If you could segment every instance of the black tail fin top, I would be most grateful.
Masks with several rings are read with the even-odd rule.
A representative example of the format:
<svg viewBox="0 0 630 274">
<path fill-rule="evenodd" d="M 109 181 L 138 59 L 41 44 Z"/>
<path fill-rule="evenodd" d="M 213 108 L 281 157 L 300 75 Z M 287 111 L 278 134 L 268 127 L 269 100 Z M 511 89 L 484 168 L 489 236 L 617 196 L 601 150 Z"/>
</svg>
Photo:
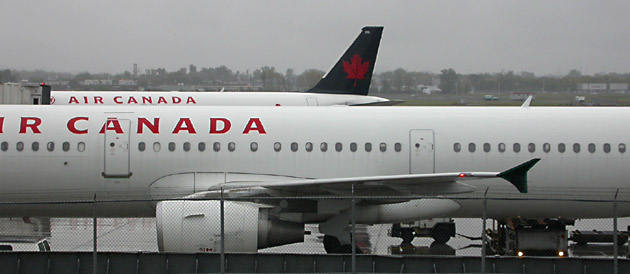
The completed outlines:
<svg viewBox="0 0 630 274">
<path fill-rule="evenodd" d="M 382 34 L 383 27 L 375 27 L 369 26 L 363 28 L 358 37 L 326 75 L 311 89 L 306 92 L 313 93 L 344 94 L 367 95 L 370 85 L 377 54 Z"/>
</svg>

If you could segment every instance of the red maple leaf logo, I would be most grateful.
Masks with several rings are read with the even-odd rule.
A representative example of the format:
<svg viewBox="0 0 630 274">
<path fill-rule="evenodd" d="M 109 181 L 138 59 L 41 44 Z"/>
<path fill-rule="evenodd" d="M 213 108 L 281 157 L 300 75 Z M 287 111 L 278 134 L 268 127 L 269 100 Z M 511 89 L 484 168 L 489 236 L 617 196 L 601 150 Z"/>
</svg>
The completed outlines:
<svg viewBox="0 0 630 274">
<path fill-rule="evenodd" d="M 346 78 L 355 80 L 354 84 L 355 88 L 357 84 L 357 80 L 365 79 L 364 75 L 369 69 L 370 63 L 366 61 L 367 62 L 362 62 L 362 58 L 356 53 L 350 60 L 350 62 L 344 61 L 343 62 L 344 71 L 348 74 Z"/>
</svg>

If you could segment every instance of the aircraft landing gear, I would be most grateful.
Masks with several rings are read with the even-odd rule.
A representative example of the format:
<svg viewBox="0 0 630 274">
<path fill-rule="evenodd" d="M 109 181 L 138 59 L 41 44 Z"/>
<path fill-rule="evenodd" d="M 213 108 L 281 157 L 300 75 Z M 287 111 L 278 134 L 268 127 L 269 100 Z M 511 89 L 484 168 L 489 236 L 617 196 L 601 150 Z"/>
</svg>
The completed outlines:
<svg viewBox="0 0 630 274">
<path fill-rule="evenodd" d="M 451 237 L 455 236 L 456 229 L 454 221 L 449 218 L 434 218 L 436 219 L 420 220 L 409 223 L 394 223 L 389 231 L 388 235 L 392 237 L 397 237 L 401 238 L 403 244 L 408 244 L 412 242 L 415 237 L 432 237 L 435 243 L 443 244 L 449 241 Z"/>
<path fill-rule="evenodd" d="M 400 233 L 403 241 L 402 244 L 411 243 L 415 237 L 414 232 L 412 229 L 401 229 Z"/>
<path fill-rule="evenodd" d="M 341 243 L 337 237 L 329 235 L 324 235 L 324 237 L 323 242 L 325 251 L 329 254 L 348 254 L 352 253 L 352 251 L 351 244 L 341 244 Z M 355 250 L 356 254 L 362 254 L 362 250 L 355 246 Z"/>
</svg>

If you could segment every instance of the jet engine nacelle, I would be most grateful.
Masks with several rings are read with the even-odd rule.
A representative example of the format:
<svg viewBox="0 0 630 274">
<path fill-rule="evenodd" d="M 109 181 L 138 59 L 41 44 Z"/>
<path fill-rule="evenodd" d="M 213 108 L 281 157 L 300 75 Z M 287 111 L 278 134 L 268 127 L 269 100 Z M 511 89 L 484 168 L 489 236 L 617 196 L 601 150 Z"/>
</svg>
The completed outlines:
<svg viewBox="0 0 630 274">
<path fill-rule="evenodd" d="M 158 246 L 160 251 L 178 252 L 221 252 L 221 232 L 220 201 L 162 201 L 157 204 L 156 211 L 156 220 L 158 239 Z M 269 214 L 269 209 L 253 203 L 244 202 L 224 201 L 224 212 L 225 220 L 224 224 L 225 252 L 255 252 L 259 249 L 264 248 L 300 242 L 304 241 L 304 224 L 286 221 L 275 218 Z"/>
</svg>

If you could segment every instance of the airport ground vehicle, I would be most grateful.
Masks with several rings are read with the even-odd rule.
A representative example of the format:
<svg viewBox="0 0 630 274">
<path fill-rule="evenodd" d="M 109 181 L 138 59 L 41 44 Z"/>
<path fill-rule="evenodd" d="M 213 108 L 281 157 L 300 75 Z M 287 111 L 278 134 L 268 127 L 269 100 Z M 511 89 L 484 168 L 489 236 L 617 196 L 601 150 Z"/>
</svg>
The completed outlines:
<svg viewBox="0 0 630 274">
<path fill-rule="evenodd" d="M 50 244 L 50 238 L 45 238 L 39 240 L 35 242 L 4 242 L 0 243 L 0 251 L 38 251 L 42 252 L 51 251 Z"/>
<path fill-rule="evenodd" d="M 436 243 L 446 243 L 450 238 L 455 236 L 456 229 L 453 219 L 449 218 L 430 218 L 432 219 L 418 220 L 413 222 L 399 223 L 393 224 L 387 235 L 391 237 L 398 237 L 403 239 L 403 243 L 409 243 L 416 237 L 432 237 Z"/>
<path fill-rule="evenodd" d="M 500 221 L 495 229 L 489 229 L 486 232 L 488 236 L 489 248 L 487 252 L 494 255 L 525 256 L 556 256 L 563 257 L 568 254 L 568 244 L 569 240 L 568 233 L 566 226 L 575 224 L 573 220 L 555 219 L 538 220 L 532 219 L 514 219 L 508 223 Z"/>
</svg>

